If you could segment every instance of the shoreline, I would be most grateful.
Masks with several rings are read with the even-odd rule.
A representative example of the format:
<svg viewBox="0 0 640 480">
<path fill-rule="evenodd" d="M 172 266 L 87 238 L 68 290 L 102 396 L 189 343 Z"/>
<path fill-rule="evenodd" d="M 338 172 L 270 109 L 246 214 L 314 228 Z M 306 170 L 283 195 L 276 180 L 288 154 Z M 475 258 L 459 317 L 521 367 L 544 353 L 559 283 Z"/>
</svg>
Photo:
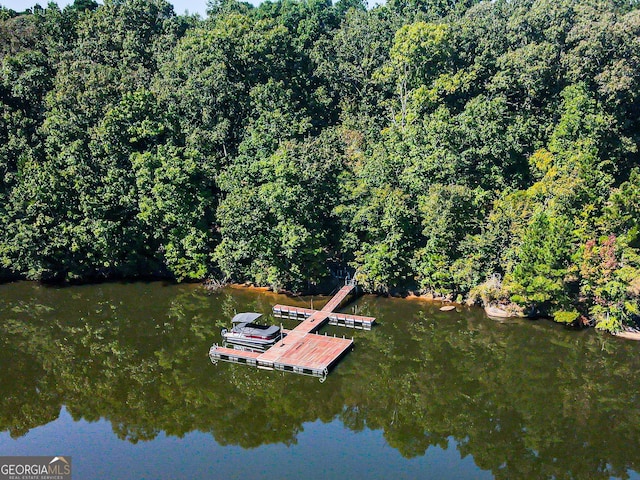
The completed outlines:
<svg viewBox="0 0 640 480">
<path fill-rule="evenodd" d="M 453 305 L 457 307 L 465 307 L 474 306 L 483 308 L 476 305 L 468 305 L 462 302 L 457 302 L 450 300 L 445 297 L 435 297 L 430 294 L 422 295 L 417 294 L 413 291 L 407 291 L 403 292 L 395 292 L 386 294 L 364 293 L 366 295 L 379 296 L 398 299 L 446 305 Z M 261 286 L 257 286 L 252 284 L 236 283 L 230 283 L 221 288 L 229 288 L 233 289 L 254 291 L 264 293 L 269 293 L 275 295 L 284 295 L 291 298 L 308 297 L 331 297 L 331 292 L 313 293 L 306 292 L 298 294 L 285 290 L 278 292 L 273 291 L 271 287 Z M 206 289 L 208 289 L 203 282 L 201 285 Z"/>
<path fill-rule="evenodd" d="M 295 294 L 290 291 L 274 292 L 270 287 L 241 283 L 231 283 L 215 288 L 207 288 L 205 280 L 179 283 L 165 278 L 153 277 L 139 278 L 115 279 L 104 279 L 98 282 L 43 282 L 35 280 L 16 279 L 0 282 L 3 285 L 21 281 L 38 284 L 44 286 L 53 286 L 57 287 L 87 285 L 93 285 L 105 283 L 134 283 L 139 281 L 146 282 L 154 281 L 188 285 L 211 293 L 226 288 L 237 290 L 244 290 L 276 296 L 283 295 L 298 303 L 302 297 L 330 297 L 330 293 L 313 293 Z M 396 291 L 385 294 L 367 293 L 365 295 L 380 296 L 414 302 L 421 302 L 434 305 L 447 306 L 453 306 L 457 308 L 465 308 L 476 307 L 484 310 L 485 316 L 490 319 L 497 319 L 487 313 L 483 306 L 473 305 L 452 301 L 444 297 L 435 297 L 430 294 L 424 295 L 417 294 L 413 291 L 408 290 L 403 292 Z M 623 340 L 640 341 L 640 332 L 629 329 L 614 333 L 606 331 L 609 335 Z M 513 316 L 507 318 L 522 319 L 526 317 Z M 551 320 L 552 323 L 561 324 Z"/>
<path fill-rule="evenodd" d="M 522 316 L 496 317 L 488 314 L 486 307 L 451 301 L 444 297 L 434 297 L 431 295 L 419 295 L 412 291 L 408 291 L 401 293 L 395 292 L 384 295 L 372 293 L 366 293 L 366 295 L 383 296 L 400 300 L 407 300 L 413 302 L 421 302 L 431 304 L 438 304 L 442 306 L 455 306 L 455 309 L 462 308 L 476 307 L 482 309 L 486 317 L 490 319 L 525 319 L 528 317 Z M 275 292 L 269 287 L 262 287 L 249 284 L 231 283 L 223 287 L 240 290 L 246 290 L 274 295 L 284 295 L 292 299 L 296 299 L 296 297 L 330 297 L 330 294 L 325 293 L 315 294 L 304 294 L 296 295 L 289 291 Z M 611 336 L 625 340 L 640 341 L 640 332 L 632 331 L 622 331 L 616 333 L 608 332 Z M 551 322 L 560 325 L 564 324 L 550 320 Z M 206 288 L 202 282 L 201 287 Z"/>
<path fill-rule="evenodd" d="M 626 340 L 636 341 L 640 341 L 640 332 L 636 331 L 627 331 L 623 330 L 623 331 L 612 333 L 613 336 Z"/>
</svg>

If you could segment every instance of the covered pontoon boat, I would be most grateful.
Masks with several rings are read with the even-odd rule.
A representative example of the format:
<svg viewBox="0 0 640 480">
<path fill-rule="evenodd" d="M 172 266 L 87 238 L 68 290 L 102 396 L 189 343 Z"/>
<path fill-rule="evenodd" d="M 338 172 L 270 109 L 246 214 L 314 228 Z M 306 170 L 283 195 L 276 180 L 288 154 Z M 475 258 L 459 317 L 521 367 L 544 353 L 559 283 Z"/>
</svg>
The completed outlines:
<svg viewBox="0 0 640 480">
<path fill-rule="evenodd" d="M 235 315 L 232 320 L 233 325 L 232 330 L 222 329 L 221 334 L 224 341 L 236 345 L 240 345 L 255 348 L 268 348 L 283 337 L 280 326 L 271 325 L 264 325 L 252 323 L 263 315 L 262 314 L 253 312 L 246 312 Z"/>
</svg>

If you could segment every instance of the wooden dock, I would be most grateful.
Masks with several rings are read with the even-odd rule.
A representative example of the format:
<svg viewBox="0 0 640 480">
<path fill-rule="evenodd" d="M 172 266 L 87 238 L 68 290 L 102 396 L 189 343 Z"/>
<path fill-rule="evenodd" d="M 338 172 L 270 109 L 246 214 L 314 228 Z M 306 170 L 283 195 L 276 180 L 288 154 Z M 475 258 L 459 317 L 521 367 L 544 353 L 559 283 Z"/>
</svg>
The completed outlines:
<svg viewBox="0 0 640 480">
<path fill-rule="evenodd" d="M 353 346 L 354 340 L 315 334 L 326 323 L 370 330 L 375 318 L 333 313 L 340 305 L 353 289 L 355 285 L 345 285 L 321 310 L 303 309 L 279 305 L 274 306 L 274 315 L 284 318 L 292 318 L 303 321 L 296 327 L 287 333 L 286 337 L 263 353 L 223 347 L 213 345 L 208 353 L 214 364 L 219 360 L 250 365 L 265 369 L 286 371 L 319 377 L 323 382 L 330 370 Z"/>
<path fill-rule="evenodd" d="M 375 321 L 375 317 L 370 317 L 331 312 L 328 316 L 328 324 L 363 330 L 371 330 Z M 303 320 L 313 315 L 316 311 L 311 309 L 287 306 L 278 304 L 273 307 L 273 315 L 278 318 L 282 318 L 294 320 Z"/>
</svg>

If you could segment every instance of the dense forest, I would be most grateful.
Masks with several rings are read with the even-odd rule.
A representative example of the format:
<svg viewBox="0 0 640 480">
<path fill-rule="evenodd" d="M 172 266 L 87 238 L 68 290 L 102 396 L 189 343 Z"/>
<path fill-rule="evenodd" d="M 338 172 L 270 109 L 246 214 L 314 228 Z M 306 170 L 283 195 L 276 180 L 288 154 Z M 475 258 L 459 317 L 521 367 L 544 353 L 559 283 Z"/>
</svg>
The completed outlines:
<svg viewBox="0 0 640 480">
<path fill-rule="evenodd" d="M 161 275 L 181 280 L 216 278 L 300 291 L 325 279 L 332 269 L 350 267 L 365 290 L 376 292 L 411 290 L 493 303 L 505 302 L 542 310 L 565 322 L 584 320 L 613 332 L 639 318 L 640 281 L 640 3 L 635 0 L 503 0 L 491 1 L 393 0 L 369 10 L 360 0 L 285 0 L 253 6 L 232 0 L 210 2 L 207 18 L 177 14 L 166 0 L 79 0 L 62 10 L 55 3 L 21 12 L 0 8 L 0 279 L 25 278 L 46 281 L 91 281 L 107 278 Z"/>
</svg>

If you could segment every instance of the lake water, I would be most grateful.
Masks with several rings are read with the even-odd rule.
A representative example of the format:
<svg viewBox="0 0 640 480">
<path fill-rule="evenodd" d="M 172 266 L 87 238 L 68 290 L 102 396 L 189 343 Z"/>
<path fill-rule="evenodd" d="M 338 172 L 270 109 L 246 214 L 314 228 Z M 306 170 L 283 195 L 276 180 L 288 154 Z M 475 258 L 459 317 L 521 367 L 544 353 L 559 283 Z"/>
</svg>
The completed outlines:
<svg viewBox="0 0 640 480">
<path fill-rule="evenodd" d="M 0 286 L 0 455 L 71 455 L 75 479 L 275 478 L 282 479 L 365 478 L 369 479 L 552 478 L 640 478 L 640 399 L 639 394 L 640 344 L 589 331 L 573 332 L 545 321 L 521 320 L 503 323 L 488 319 L 480 309 L 460 308 L 458 312 L 439 312 L 438 306 L 420 301 L 365 296 L 348 305 L 343 311 L 377 317 L 379 323 L 370 333 L 329 326 L 323 331 L 354 337 L 356 346 L 322 384 L 315 378 L 224 363 L 212 365 L 206 353 L 235 312 L 256 311 L 269 314 L 274 303 L 310 306 L 311 297 L 293 298 L 262 292 L 229 288 L 213 295 L 196 286 L 159 283 L 120 283 L 60 288 L 21 282 Z M 314 297 L 315 309 L 327 299 Z"/>
</svg>

